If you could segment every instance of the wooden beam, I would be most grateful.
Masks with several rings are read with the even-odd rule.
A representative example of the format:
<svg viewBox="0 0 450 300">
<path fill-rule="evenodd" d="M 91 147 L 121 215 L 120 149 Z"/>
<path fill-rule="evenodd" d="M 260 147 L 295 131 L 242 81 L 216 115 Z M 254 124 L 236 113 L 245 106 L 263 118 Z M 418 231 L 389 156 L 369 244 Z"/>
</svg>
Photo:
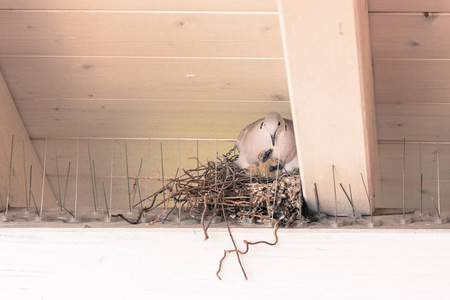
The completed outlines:
<svg viewBox="0 0 450 300">
<path fill-rule="evenodd" d="M 324 0 L 318 1 L 278 0 L 286 62 L 292 111 L 296 132 L 296 136 L 305 196 L 310 208 L 315 209 L 313 186 L 317 183 L 321 209 L 328 214 L 335 214 L 335 201 L 332 168 L 334 164 L 336 172 L 337 212 L 341 216 L 351 212 L 351 207 L 339 185 L 341 182 L 347 190 L 351 183 L 356 211 L 365 214 L 371 213 L 360 174 L 362 173 L 368 186 L 371 197 L 380 197 L 380 184 L 375 116 L 367 5 L 365 1 L 348 0 L 332 3 Z"/>
<path fill-rule="evenodd" d="M 9 170 L 11 150 L 11 138 L 14 134 L 14 145 L 11 184 L 11 194 L 9 204 L 12 206 L 25 207 L 25 188 L 24 179 L 23 148 L 25 151 L 26 166 L 27 178 L 27 186 L 29 183 L 29 169 L 31 164 L 33 167 L 32 190 L 37 202 L 38 206 L 40 205 L 42 181 L 42 167 L 36 154 L 23 123 L 1 73 L 0 74 L 0 149 L 0 193 L 5 204 L 8 187 Z M 55 198 L 46 180 L 44 199 L 44 205 L 55 203 Z M 2 208 L 0 203 L 0 210 Z"/>
<path fill-rule="evenodd" d="M 0 279 L 3 293 L 11 299 L 60 299 L 62 294 L 71 299 L 85 299 L 87 290 L 91 299 L 138 299 L 146 295 L 161 299 L 178 299 L 183 290 L 192 299 L 208 299 L 214 294 L 217 299 L 233 299 L 238 295 L 245 299 L 288 299 L 299 293 L 305 299 L 425 299 L 439 298 L 450 293 L 450 287 L 445 280 L 449 274 L 444 266 L 449 264 L 450 231 L 443 229 L 384 229 L 370 230 L 364 229 L 339 231 L 310 229 L 279 229 L 280 242 L 275 246 L 259 245 L 251 247 L 248 254 L 241 256 L 249 279 L 245 281 L 235 256 L 230 253 L 224 261 L 220 274 L 223 280 L 219 281 L 215 274 L 224 249 L 233 249 L 228 233 L 225 228 L 209 228 L 210 239 L 205 241 L 201 228 L 154 228 L 144 225 L 122 228 L 67 228 L 71 224 L 64 224 L 66 228 L 7 228 L 0 230 L 0 242 L 2 249 L 0 260 Z M 245 248 L 242 240 L 255 241 L 264 240 L 273 241 L 272 229 L 266 228 L 233 228 L 233 234 L 239 248 Z M 308 270 L 307 277 L 303 274 L 300 270 Z"/>
</svg>

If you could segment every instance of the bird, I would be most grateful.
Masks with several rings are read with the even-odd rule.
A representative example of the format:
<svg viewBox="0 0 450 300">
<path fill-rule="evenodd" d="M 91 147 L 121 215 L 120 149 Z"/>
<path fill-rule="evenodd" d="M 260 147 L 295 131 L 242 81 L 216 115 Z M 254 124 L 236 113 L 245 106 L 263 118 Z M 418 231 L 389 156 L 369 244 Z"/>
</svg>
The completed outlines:
<svg viewBox="0 0 450 300">
<path fill-rule="evenodd" d="M 292 172 L 298 169 L 299 167 L 295 141 L 294 129 L 292 120 L 285 119 L 277 112 L 269 112 L 265 117 L 254 122 L 246 126 L 240 133 L 237 140 L 236 146 L 239 152 L 239 155 L 235 165 L 241 168 L 246 168 L 260 161 L 264 162 L 269 158 L 277 160 L 279 159 L 283 172 Z M 261 151 L 264 151 L 264 155 L 261 157 Z"/>
</svg>

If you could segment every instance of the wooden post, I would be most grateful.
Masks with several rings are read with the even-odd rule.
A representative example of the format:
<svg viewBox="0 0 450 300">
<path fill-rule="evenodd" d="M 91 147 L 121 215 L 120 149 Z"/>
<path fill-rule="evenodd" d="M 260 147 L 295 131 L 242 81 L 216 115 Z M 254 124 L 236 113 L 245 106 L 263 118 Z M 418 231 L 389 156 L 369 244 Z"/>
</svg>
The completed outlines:
<svg viewBox="0 0 450 300">
<path fill-rule="evenodd" d="M 13 168 L 11 182 L 11 187 L 10 206 L 14 207 L 25 207 L 25 201 L 26 197 L 24 187 L 23 149 L 25 149 L 25 154 L 27 167 L 26 170 L 29 170 L 29 165 L 33 165 L 33 176 L 32 189 L 35 195 L 40 195 L 42 178 L 42 166 L 30 140 L 27 132 L 13 100 L 10 94 L 2 75 L 0 71 L 0 189 L 3 199 L 6 199 L 6 195 L 11 146 L 11 136 L 14 134 L 17 145 L 24 143 L 24 147 L 15 147 L 13 155 Z M 55 205 L 56 199 L 47 181 L 44 196 L 45 204 Z"/>
<path fill-rule="evenodd" d="M 315 209 L 314 192 L 314 182 L 317 186 L 322 211 L 329 214 L 335 214 L 332 172 L 332 164 L 336 169 L 336 181 L 345 185 L 351 184 L 354 196 L 355 211 L 365 214 L 370 214 L 370 207 L 361 181 L 360 172 L 367 179 L 370 197 L 376 198 L 381 196 L 381 187 L 379 170 L 371 55 L 369 33 L 367 3 L 362 0 L 343 0 L 339 1 L 317 0 L 278 0 L 278 3 L 294 125 L 296 129 L 296 138 L 305 195 L 310 208 Z M 338 215 L 351 214 L 353 210 L 341 191 L 338 195 Z"/>
</svg>

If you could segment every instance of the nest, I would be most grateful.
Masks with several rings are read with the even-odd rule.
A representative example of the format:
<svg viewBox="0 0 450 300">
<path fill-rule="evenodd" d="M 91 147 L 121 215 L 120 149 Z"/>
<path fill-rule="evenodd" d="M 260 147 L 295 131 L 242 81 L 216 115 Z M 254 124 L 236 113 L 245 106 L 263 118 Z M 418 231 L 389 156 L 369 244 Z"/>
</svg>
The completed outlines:
<svg viewBox="0 0 450 300">
<path fill-rule="evenodd" d="M 132 222 L 121 215 L 116 215 L 131 223 L 138 223 L 141 216 L 148 213 L 164 204 L 165 208 L 150 224 L 160 221 L 164 222 L 171 214 L 182 213 L 183 217 L 198 219 L 204 224 L 204 219 L 210 217 L 210 224 L 213 217 L 221 217 L 225 219 L 233 219 L 240 222 L 262 224 L 280 221 L 281 225 L 290 226 L 297 220 L 302 220 L 302 193 L 299 173 L 281 173 L 282 163 L 272 159 L 257 162 L 247 169 L 241 169 L 234 164 L 238 156 L 233 148 L 227 154 L 217 158 L 216 162 L 210 160 L 204 165 L 196 158 L 198 167 L 190 170 L 183 169 L 162 188 L 134 206 L 141 205 L 146 199 L 150 203 L 149 207 L 144 207 L 138 220 Z"/>
</svg>

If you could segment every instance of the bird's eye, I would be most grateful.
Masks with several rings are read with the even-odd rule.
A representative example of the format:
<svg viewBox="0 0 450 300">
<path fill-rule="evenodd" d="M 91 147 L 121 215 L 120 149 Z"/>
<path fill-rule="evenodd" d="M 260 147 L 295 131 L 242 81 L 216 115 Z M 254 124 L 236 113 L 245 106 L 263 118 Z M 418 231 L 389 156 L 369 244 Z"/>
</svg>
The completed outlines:
<svg viewBox="0 0 450 300">
<path fill-rule="evenodd" d="M 282 123 L 278 122 L 278 126 L 282 125 L 280 124 Z"/>
</svg>

